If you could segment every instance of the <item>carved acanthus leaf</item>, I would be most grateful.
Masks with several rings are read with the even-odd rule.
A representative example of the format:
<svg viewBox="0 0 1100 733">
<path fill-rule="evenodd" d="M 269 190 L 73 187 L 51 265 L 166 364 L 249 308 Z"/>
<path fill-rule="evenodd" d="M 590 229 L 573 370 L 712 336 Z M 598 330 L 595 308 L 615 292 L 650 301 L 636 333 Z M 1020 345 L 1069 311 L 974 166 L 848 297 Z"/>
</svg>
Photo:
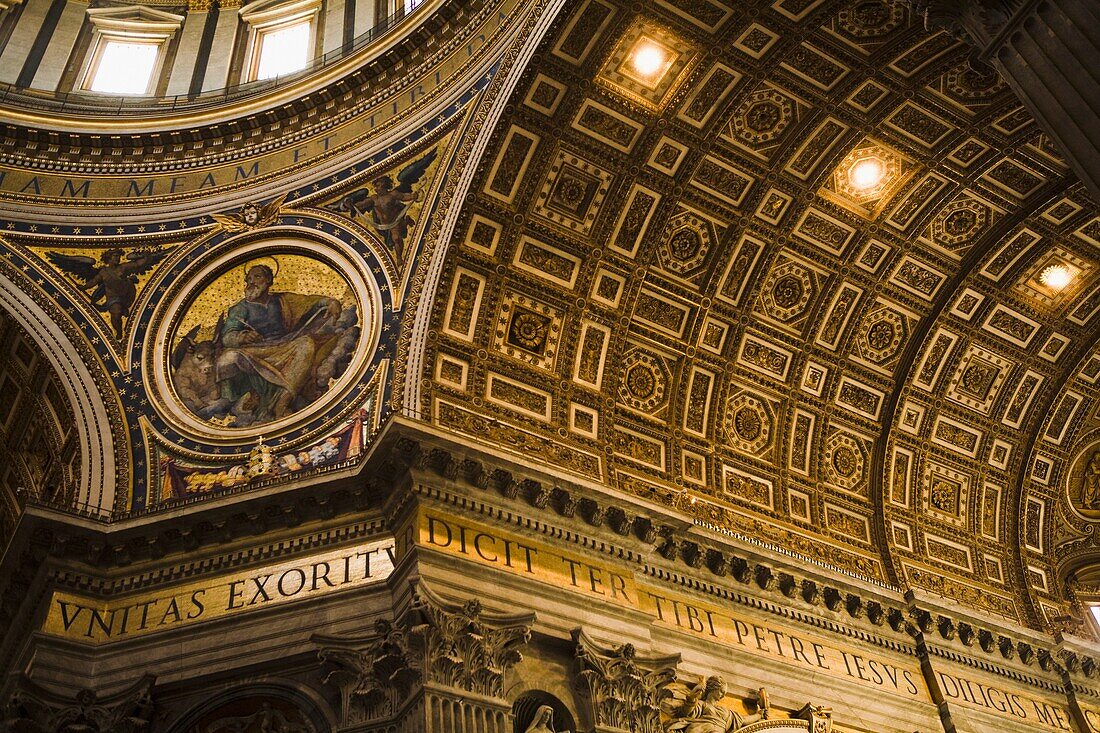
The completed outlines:
<svg viewBox="0 0 1100 733">
<path fill-rule="evenodd" d="M 444 600 L 420 583 L 417 589 L 417 608 L 424 622 L 409 628 L 409 637 L 422 656 L 424 673 L 427 681 L 490 697 L 503 698 L 506 672 L 522 659 L 519 648 L 528 642 L 535 614 L 498 614 L 484 610 L 478 600 L 471 600 L 461 603 Z"/>
<path fill-rule="evenodd" d="M 328 672 L 324 681 L 338 686 L 341 692 L 343 724 L 351 725 L 392 715 L 421 679 L 422 671 L 418 659 L 409 650 L 407 633 L 387 620 L 378 620 L 375 625 L 375 634 L 358 637 L 345 637 L 314 636 L 313 641 L 321 647 L 317 655 Z"/>
<path fill-rule="evenodd" d="M 152 693 L 155 677 L 147 675 L 127 689 L 101 699 L 94 691 L 86 689 L 79 692 L 75 698 L 66 698 L 40 687 L 25 677 L 19 679 L 11 696 L 5 704 L 0 729 L 28 733 L 149 733 L 153 719 L 153 706 Z"/>
<path fill-rule="evenodd" d="M 927 28 L 931 30 L 943 30 L 976 46 L 984 52 L 999 34 L 1011 23 L 1026 4 L 1026 0 L 906 0 L 912 11 L 922 18 Z"/>
<path fill-rule="evenodd" d="M 803 707 L 791 717 L 809 722 L 809 729 L 810 733 L 831 733 L 832 728 L 831 709 L 824 706 L 808 703 Z"/>
<path fill-rule="evenodd" d="M 609 728 L 627 730 L 637 733 L 657 733 L 661 730 L 660 705 L 664 689 L 676 676 L 676 667 L 681 659 L 679 654 L 660 656 L 640 656 L 632 644 L 610 647 L 601 645 L 590 638 L 579 628 L 572 633 L 576 646 L 577 682 L 580 692 L 589 699 L 597 730 Z"/>
</svg>

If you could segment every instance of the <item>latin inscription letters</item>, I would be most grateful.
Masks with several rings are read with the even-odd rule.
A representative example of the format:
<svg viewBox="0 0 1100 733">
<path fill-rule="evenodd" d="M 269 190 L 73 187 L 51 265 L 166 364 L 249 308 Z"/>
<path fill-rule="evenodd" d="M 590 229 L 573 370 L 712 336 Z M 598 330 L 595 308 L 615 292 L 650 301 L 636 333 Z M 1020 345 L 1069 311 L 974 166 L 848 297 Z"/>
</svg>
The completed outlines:
<svg viewBox="0 0 1100 733">
<path fill-rule="evenodd" d="M 242 576 L 213 581 L 206 585 L 120 603 L 110 601 L 97 603 L 56 593 L 45 630 L 65 637 L 101 643 L 193 622 L 199 622 L 269 604 L 278 603 L 383 579 L 392 571 L 396 559 L 392 541 L 385 541 L 363 550 L 347 552 Z"/>
</svg>

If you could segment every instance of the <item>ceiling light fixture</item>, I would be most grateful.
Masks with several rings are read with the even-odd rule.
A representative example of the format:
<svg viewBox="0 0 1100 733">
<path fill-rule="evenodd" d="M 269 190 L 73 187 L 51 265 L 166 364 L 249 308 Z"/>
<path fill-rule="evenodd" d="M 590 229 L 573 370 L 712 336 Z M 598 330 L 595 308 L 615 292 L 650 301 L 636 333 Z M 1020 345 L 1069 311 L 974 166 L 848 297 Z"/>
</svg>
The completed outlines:
<svg viewBox="0 0 1100 733">
<path fill-rule="evenodd" d="M 1044 268 L 1039 275 L 1039 280 L 1043 285 L 1052 290 L 1060 291 L 1070 284 L 1073 277 L 1072 273 L 1067 265 L 1061 264 L 1053 264 Z"/>
<path fill-rule="evenodd" d="M 635 71 L 643 78 L 649 78 L 655 76 L 665 68 L 667 60 L 667 54 L 661 47 L 651 42 L 644 41 L 636 47 L 632 56 L 632 63 Z"/>
<path fill-rule="evenodd" d="M 869 191 L 879 186 L 883 181 L 885 174 L 885 167 L 882 161 L 874 156 L 857 160 L 849 170 L 849 182 L 853 189 L 862 192 Z"/>
</svg>

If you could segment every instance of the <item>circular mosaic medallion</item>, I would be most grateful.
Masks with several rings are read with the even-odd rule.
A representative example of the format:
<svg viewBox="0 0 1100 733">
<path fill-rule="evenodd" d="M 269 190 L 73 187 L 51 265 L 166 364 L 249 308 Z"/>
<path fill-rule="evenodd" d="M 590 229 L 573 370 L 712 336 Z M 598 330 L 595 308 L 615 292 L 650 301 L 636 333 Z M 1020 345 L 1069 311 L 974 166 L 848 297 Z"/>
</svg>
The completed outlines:
<svg viewBox="0 0 1100 733">
<path fill-rule="evenodd" d="M 161 306 L 163 315 L 155 321 L 153 382 L 161 396 L 157 406 L 172 423 L 189 433 L 217 441 L 278 433 L 305 423 L 345 394 L 359 376 L 378 340 L 379 297 L 374 280 L 362 271 L 362 262 L 341 251 L 341 246 L 304 239 L 277 237 L 232 247 L 181 276 L 184 284 Z"/>
</svg>

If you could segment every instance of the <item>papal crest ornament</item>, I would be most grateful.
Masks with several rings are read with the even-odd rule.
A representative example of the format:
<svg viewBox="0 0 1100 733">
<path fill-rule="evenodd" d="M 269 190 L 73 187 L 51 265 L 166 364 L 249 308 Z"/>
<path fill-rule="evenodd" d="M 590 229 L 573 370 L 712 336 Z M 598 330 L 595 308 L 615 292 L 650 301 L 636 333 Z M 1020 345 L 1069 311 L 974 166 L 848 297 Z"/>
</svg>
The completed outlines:
<svg viewBox="0 0 1100 733">
<path fill-rule="evenodd" d="M 250 236 L 226 242 L 191 266 L 180 280 L 186 284 L 173 290 L 161 303 L 152 325 L 151 359 L 147 363 L 159 413 L 177 429 L 207 443 L 278 435 L 310 422 L 343 397 L 358 380 L 378 345 L 381 305 L 379 287 L 361 259 L 339 242 L 312 235 Z"/>
</svg>

